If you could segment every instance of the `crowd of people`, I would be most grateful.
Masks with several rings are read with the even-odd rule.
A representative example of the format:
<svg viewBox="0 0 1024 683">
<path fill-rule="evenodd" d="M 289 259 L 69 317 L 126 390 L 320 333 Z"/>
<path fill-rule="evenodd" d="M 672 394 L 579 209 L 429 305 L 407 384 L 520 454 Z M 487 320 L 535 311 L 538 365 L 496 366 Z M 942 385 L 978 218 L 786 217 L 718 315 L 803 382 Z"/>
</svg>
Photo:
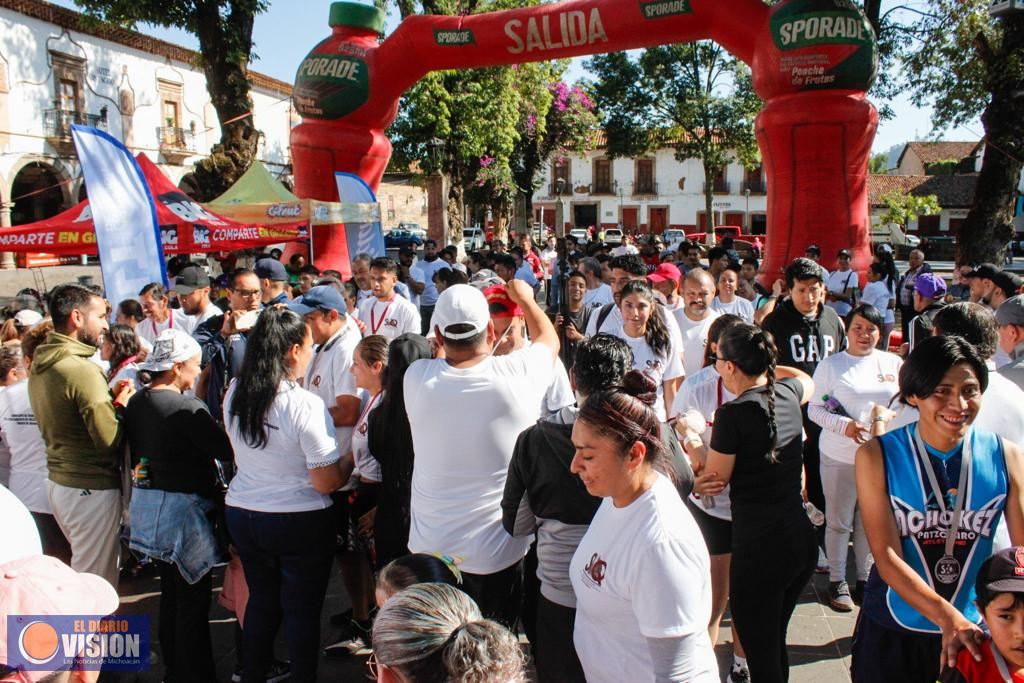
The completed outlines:
<svg viewBox="0 0 1024 683">
<path fill-rule="evenodd" d="M 861 607 L 853 642 L 852 677 L 857 683 L 997 680 L 986 671 L 1024 672 L 1024 299 L 1020 278 L 989 263 L 963 267 L 949 285 L 914 251 L 902 275 L 885 244 L 861 272 L 846 249 L 825 269 L 815 244 L 774 278 L 727 243 L 707 250 L 696 244 L 605 247 L 568 240 L 564 252 L 523 235 L 511 249 L 497 241 L 460 261 L 457 249 L 426 241 L 422 255 L 354 256 L 350 280 L 294 257 L 286 264 L 271 257 L 212 279 L 200 265 L 173 261 L 170 286 L 151 282 L 129 301 L 109 302 L 97 286 L 62 284 L 43 297 L 21 293 L 0 349 L 0 505 L 14 528 L 1 561 L 47 555 L 116 589 L 129 555 L 160 575 L 158 643 L 166 682 L 217 681 L 209 627 L 214 567 L 227 564 L 218 601 L 237 615 L 235 682 L 315 681 L 321 657 L 366 657 L 373 676 L 386 681 L 525 681 L 530 665 L 541 683 L 592 681 L 784 682 L 789 678 L 787 626 L 814 572 L 828 573 L 828 608 L 841 613 Z M 321 615 L 335 570 L 346 588 L 350 608 L 330 615 L 335 638 L 321 650 Z M 714 651 L 727 608 L 731 612 L 732 660 L 721 672 Z M 277 659 L 273 644 L 283 634 L 288 659 Z"/>
</svg>

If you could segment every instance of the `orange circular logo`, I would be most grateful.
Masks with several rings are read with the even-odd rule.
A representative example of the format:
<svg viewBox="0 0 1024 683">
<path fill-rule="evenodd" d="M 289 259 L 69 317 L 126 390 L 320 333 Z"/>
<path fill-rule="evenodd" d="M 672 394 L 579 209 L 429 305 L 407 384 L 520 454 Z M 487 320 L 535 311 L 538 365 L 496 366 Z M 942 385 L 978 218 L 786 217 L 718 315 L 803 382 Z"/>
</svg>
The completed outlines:
<svg viewBox="0 0 1024 683">
<path fill-rule="evenodd" d="M 35 621 L 30 623 L 21 631 L 18 641 L 20 652 L 26 660 L 34 664 L 44 664 L 54 657 L 57 652 L 59 640 L 57 632 L 51 625 L 41 621 Z"/>
</svg>

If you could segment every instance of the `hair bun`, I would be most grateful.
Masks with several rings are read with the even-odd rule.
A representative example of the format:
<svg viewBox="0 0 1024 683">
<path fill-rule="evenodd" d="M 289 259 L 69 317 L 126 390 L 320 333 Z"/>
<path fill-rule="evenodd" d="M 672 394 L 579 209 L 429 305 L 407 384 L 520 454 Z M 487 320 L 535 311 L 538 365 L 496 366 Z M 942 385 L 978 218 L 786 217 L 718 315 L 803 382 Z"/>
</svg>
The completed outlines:
<svg viewBox="0 0 1024 683">
<path fill-rule="evenodd" d="M 657 385 L 653 379 L 647 374 L 634 369 L 628 371 L 624 376 L 622 382 L 622 388 L 623 392 L 639 400 L 649 406 L 653 407 L 657 399 Z"/>
</svg>

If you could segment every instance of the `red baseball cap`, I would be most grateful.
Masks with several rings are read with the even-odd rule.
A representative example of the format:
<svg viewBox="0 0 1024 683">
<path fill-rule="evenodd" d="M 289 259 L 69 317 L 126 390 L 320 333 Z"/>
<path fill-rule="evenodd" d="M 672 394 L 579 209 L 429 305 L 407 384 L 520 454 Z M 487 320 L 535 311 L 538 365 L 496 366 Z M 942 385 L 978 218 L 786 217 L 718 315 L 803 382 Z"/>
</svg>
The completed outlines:
<svg viewBox="0 0 1024 683">
<path fill-rule="evenodd" d="M 666 262 L 658 265 L 654 271 L 647 275 L 647 279 L 653 283 L 663 282 L 670 280 L 678 283 L 681 278 L 681 274 L 678 268 L 672 263 Z"/>
<path fill-rule="evenodd" d="M 482 290 L 487 302 L 491 319 L 518 317 L 524 315 L 520 306 L 511 300 L 504 285 L 494 285 Z"/>
</svg>

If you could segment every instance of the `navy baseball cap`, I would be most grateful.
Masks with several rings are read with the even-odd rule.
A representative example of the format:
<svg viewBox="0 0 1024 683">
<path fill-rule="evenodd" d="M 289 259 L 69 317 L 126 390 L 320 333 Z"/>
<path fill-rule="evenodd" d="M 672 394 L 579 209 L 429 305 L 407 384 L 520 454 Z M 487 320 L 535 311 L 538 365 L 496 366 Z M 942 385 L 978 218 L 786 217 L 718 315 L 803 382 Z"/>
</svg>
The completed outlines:
<svg viewBox="0 0 1024 683">
<path fill-rule="evenodd" d="M 258 278 L 274 281 L 287 281 L 289 277 L 284 265 L 278 260 L 271 258 L 265 258 L 260 260 L 255 264 L 254 271 Z"/>
<path fill-rule="evenodd" d="M 342 295 L 332 285 L 321 285 L 312 288 L 304 295 L 288 303 L 288 309 L 293 311 L 303 316 L 319 311 L 336 310 L 341 317 L 347 314 L 347 306 Z"/>
</svg>

